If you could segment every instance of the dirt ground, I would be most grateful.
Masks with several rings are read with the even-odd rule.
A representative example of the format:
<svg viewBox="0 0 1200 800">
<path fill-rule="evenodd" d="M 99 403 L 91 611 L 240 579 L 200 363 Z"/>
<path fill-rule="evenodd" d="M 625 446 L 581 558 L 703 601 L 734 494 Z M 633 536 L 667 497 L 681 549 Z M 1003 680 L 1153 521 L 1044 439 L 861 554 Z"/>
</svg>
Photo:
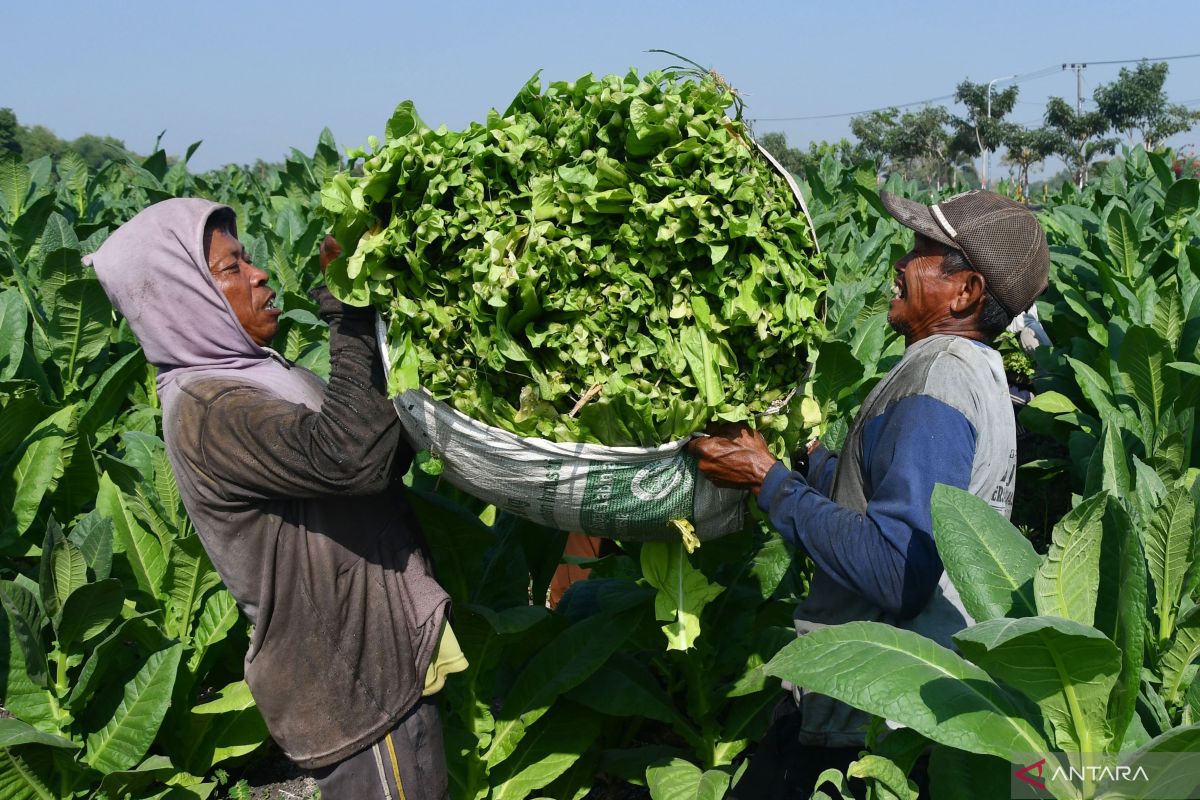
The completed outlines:
<svg viewBox="0 0 1200 800">
<path fill-rule="evenodd" d="M 273 747 L 266 757 L 251 764 L 240 774 L 231 774 L 230 784 L 218 796 L 223 799 L 229 797 L 229 787 L 244 779 L 250 790 L 250 799 L 255 800 L 314 800 L 320 796 L 315 781 L 304 771 L 290 761 L 279 751 Z"/>
</svg>

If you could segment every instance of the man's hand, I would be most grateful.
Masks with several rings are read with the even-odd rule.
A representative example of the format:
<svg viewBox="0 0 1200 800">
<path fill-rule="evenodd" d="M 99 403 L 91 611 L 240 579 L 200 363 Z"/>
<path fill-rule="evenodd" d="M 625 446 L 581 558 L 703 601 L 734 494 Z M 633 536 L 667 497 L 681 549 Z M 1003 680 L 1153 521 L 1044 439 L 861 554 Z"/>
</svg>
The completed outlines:
<svg viewBox="0 0 1200 800">
<path fill-rule="evenodd" d="M 340 246 L 334 237 L 330 235 L 326 235 L 319 248 L 319 259 L 321 272 L 324 274 L 329 264 L 341 255 L 342 251 Z"/>
<path fill-rule="evenodd" d="M 710 425 L 707 431 L 708 435 L 694 439 L 686 446 L 697 459 L 699 468 L 716 486 L 748 490 L 757 495 L 767 473 L 778 461 L 770 453 L 761 434 L 742 424 Z"/>
</svg>

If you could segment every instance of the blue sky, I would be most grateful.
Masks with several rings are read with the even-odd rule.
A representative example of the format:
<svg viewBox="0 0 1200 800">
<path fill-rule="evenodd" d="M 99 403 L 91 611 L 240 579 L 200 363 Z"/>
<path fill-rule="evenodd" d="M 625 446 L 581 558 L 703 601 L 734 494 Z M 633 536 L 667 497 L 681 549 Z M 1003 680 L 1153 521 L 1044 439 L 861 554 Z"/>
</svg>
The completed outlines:
<svg viewBox="0 0 1200 800">
<path fill-rule="evenodd" d="M 378 134 L 398 101 L 412 99 L 426 122 L 461 127 L 507 101 L 535 70 L 552 79 L 666 66 L 672 60 L 645 51 L 652 48 L 673 50 L 719 70 L 746 96 L 750 118 L 801 117 L 855 111 L 949 95 L 964 77 L 978 82 L 1075 61 L 1099 61 L 1200 53 L 1196 0 L 978 3 L 954 2 L 664 2 L 395 2 L 195 2 L 134 0 L 105 4 L 62 0 L 52 3 L 11 3 L 2 11 L 6 63 L 0 83 L 0 106 L 12 106 L 23 124 L 43 123 L 65 139 L 87 132 L 114 135 L 136 150 L 147 151 L 164 128 L 166 149 L 179 154 L 191 141 L 204 140 L 192 163 L 201 170 L 231 161 L 278 160 L 292 145 L 310 152 L 322 127 L 330 127 L 342 147 L 363 145 L 368 134 Z M 1023 83 L 1013 120 L 1037 124 L 1052 93 L 1075 100 L 1075 73 L 1060 71 Z M 782 130 L 792 144 L 849 136 L 848 116 L 821 120 L 758 122 L 756 131 Z M 1172 99 L 1200 109 L 1200 58 L 1172 61 L 1167 90 Z M 1118 65 L 1094 65 L 1084 72 L 1085 95 L 1117 75 Z M 1175 138 L 1175 145 L 1200 145 L 1199 128 Z"/>
</svg>

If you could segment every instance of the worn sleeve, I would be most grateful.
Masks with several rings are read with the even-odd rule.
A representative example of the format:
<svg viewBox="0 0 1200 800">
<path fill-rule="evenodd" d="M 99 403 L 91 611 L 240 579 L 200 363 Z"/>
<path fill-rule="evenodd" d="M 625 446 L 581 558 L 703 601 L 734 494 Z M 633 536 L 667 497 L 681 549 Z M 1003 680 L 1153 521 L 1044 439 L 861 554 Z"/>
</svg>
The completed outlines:
<svg viewBox="0 0 1200 800">
<path fill-rule="evenodd" d="M 757 501 L 779 532 L 804 551 L 834 580 L 899 618 L 911 618 L 928 603 L 943 570 L 933 539 L 930 501 L 934 484 L 943 483 L 965 489 L 969 485 L 977 432 L 961 412 L 932 397 L 917 395 L 900 400 L 868 424 L 863 437 L 863 457 L 868 501 L 865 514 L 852 511 L 824 497 L 805 477 L 776 464 L 764 481 Z"/>
<path fill-rule="evenodd" d="M 831 496 L 834 477 L 836 473 L 838 460 L 837 454 L 828 450 L 822 445 L 818 444 L 809 455 L 806 479 L 810 485 L 821 494 L 827 497 Z"/>
<path fill-rule="evenodd" d="M 366 495 L 384 491 L 394 474 L 404 472 L 413 457 L 389 398 L 374 332 L 374 310 L 344 306 L 323 288 L 313 293 L 330 328 L 330 376 L 319 413 L 254 387 L 241 386 L 224 391 L 209 404 L 201 428 L 201 453 L 205 468 L 232 493 L 255 498 L 268 497 L 304 498 L 337 495 Z"/>
</svg>

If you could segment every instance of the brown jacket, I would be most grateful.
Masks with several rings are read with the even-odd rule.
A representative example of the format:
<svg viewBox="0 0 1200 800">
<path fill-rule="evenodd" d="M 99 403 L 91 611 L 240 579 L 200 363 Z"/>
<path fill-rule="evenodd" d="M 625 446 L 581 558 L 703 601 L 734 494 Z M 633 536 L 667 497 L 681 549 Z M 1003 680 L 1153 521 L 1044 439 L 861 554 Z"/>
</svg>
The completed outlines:
<svg viewBox="0 0 1200 800">
<path fill-rule="evenodd" d="M 263 386 L 235 379 L 204 377 L 180 380 L 181 397 L 163 423 L 167 447 L 186 508 L 216 568 L 254 628 L 245 662 L 246 679 L 272 735 L 291 759 L 306 769 L 333 764 L 374 743 L 418 701 L 450 600 L 433 577 L 417 523 L 399 481 L 413 458 L 385 389 L 370 309 L 345 307 L 322 289 L 314 293 L 330 326 L 331 376 L 328 385 L 306 372 L 324 393 L 320 412 L 284 400 Z"/>
</svg>

